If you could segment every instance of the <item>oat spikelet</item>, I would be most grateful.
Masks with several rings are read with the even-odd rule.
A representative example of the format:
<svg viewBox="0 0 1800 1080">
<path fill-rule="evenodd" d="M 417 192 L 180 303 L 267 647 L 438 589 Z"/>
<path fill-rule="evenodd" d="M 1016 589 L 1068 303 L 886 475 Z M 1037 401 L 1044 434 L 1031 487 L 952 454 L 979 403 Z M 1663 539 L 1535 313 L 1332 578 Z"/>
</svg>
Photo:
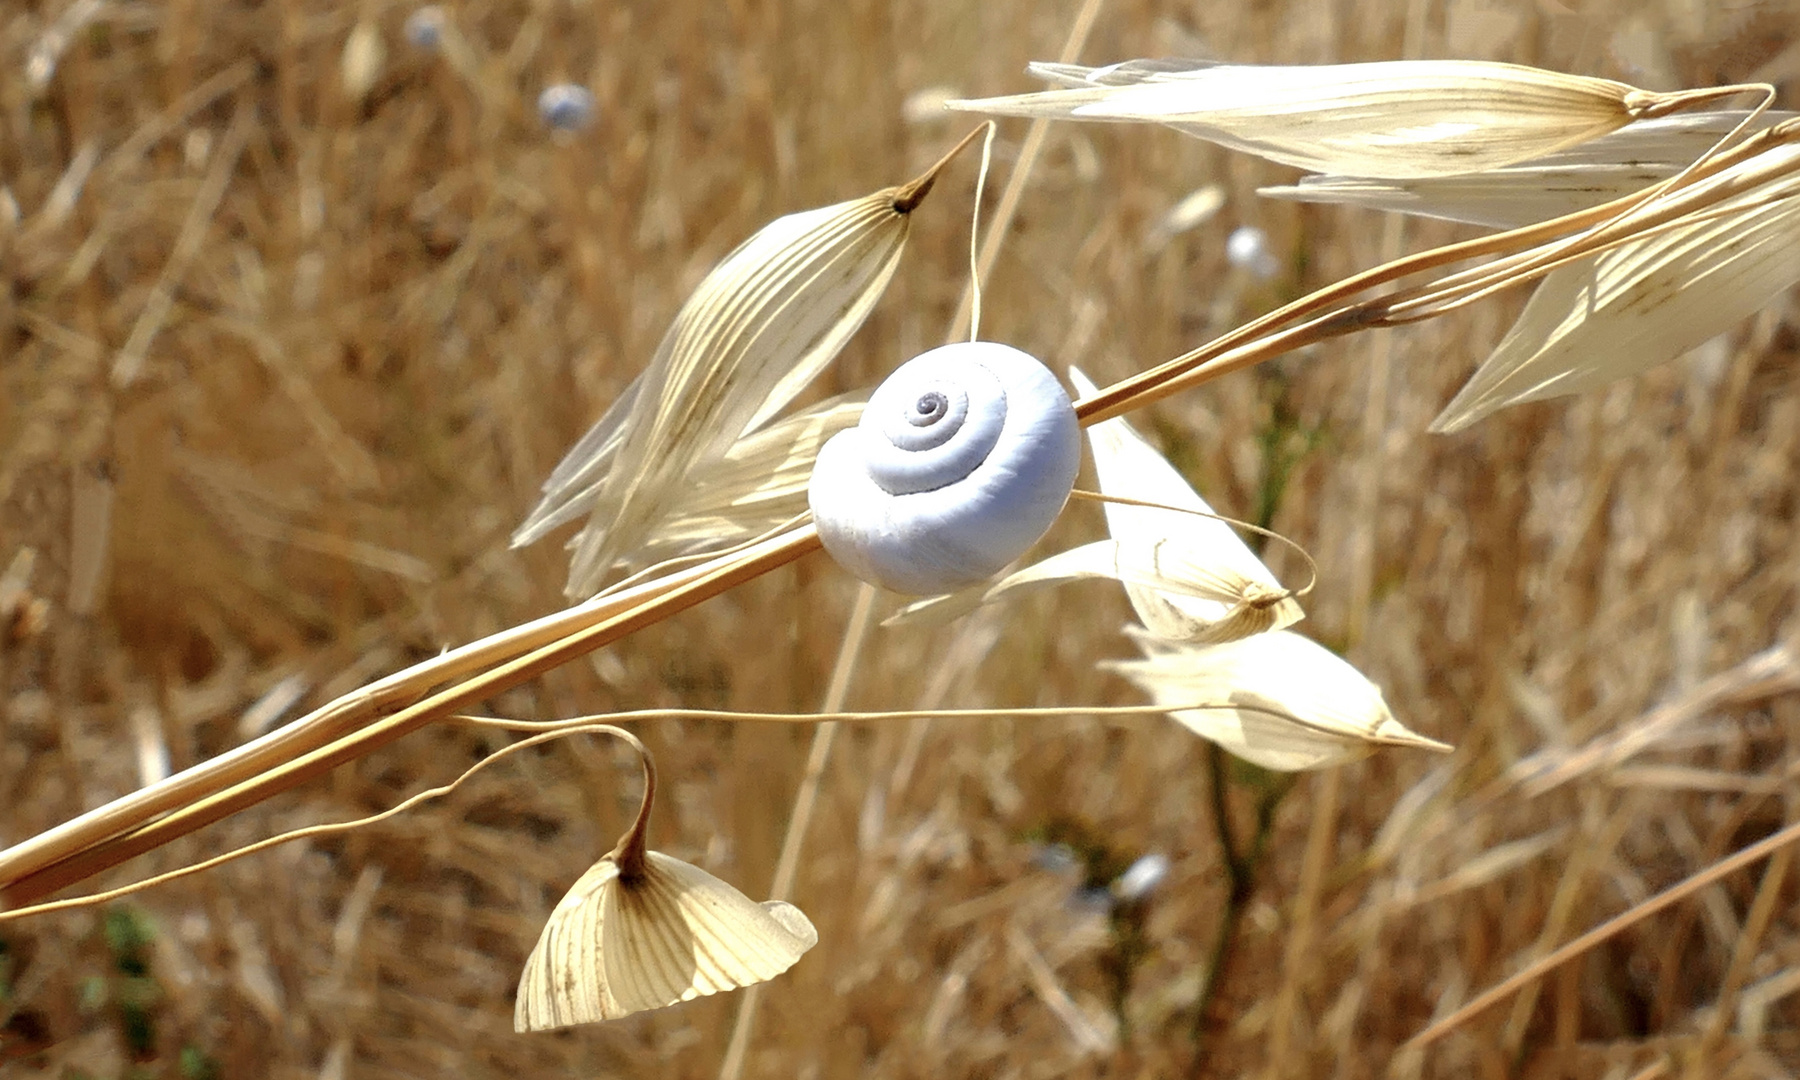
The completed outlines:
<svg viewBox="0 0 1800 1080">
<path fill-rule="evenodd" d="M 1400 61 L 1314 66 L 1257 66 L 1174 60 L 1139 60 L 1093 69 L 1070 65 L 1032 64 L 1033 73 L 1072 88 L 1006 97 L 949 102 L 949 108 L 990 114 L 1083 120 L 1156 122 L 1225 146 L 1312 171 L 1381 178 L 1441 176 L 1489 169 L 1545 155 L 1624 126 L 1638 116 L 1668 107 L 1670 98 L 1609 80 L 1563 74 L 1518 65 L 1475 61 Z"/>
<path fill-rule="evenodd" d="M 704 468 L 722 459 L 737 439 L 766 425 L 833 359 L 870 312 L 892 277 L 909 232 L 910 213 L 931 187 L 936 167 L 915 182 L 839 204 L 781 218 L 757 232 L 708 274 L 677 315 L 649 367 L 555 469 L 537 506 L 513 535 L 514 547 L 532 542 L 559 524 L 586 515 L 589 523 L 576 539 L 566 593 L 573 599 L 594 593 L 617 562 L 640 547 Z"/>
<path fill-rule="evenodd" d="M 692 487 L 684 488 L 668 514 L 633 555 L 635 561 L 650 564 L 708 547 L 724 546 L 748 540 L 795 518 L 807 510 L 807 487 L 819 448 L 836 433 L 857 424 L 868 392 L 861 390 L 807 407 L 744 438 L 727 450 L 723 459 L 705 469 Z"/>
<path fill-rule="evenodd" d="M 1108 503 L 1103 507 L 1109 531 L 1135 573 L 1120 576 L 1134 610 L 1150 632 L 1164 639 L 1201 643 L 1229 641 L 1291 625 L 1304 617 L 1301 607 L 1225 521 L 1199 516 L 1213 511 L 1169 461 L 1123 419 L 1113 419 L 1087 429 L 1101 493 L 1159 503 L 1196 513 Z M 1071 380 L 1082 397 L 1092 396 L 1097 388 L 1080 369 L 1070 368 Z M 1218 582 L 1220 594 L 1208 597 L 1199 587 L 1171 587 L 1157 582 Z"/>
<path fill-rule="evenodd" d="M 723 881 L 692 865 L 646 848 L 646 829 L 655 791 L 655 771 L 647 753 L 633 737 L 611 729 L 629 739 L 642 756 L 647 784 L 637 819 L 615 849 L 586 872 L 553 911 L 523 970 L 515 1010 L 515 1031 L 530 1032 L 614 1019 L 768 980 L 788 970 L 817 940 L 816 930 L 800 910 L 784 902 L 755 903 Z"/>
<path fill-rule="evenodd" d="M 1800 278 L 1800 145 L 1779 144 L 1705 180 L 1680 196 L 1697 207 L 1683 218 L 1615 248 L 1554 271 L 1544 279 L 1505 338 L 1432 425 L 1431 431 L 1455 432 L 1508 405 L 1580 392 L 1648 370 L 1731 328 Z"/>
<path fill-rule="evenodd" d="M 613 1019 L 765 981 L 787 971 L 817 940 L 817 932 L 799 909 L 780 901 L 758 904 L 719 879 L 689 864 L 654 851 L 646 853 L 642 874 L 627 880 L 614 858 L 603 859 L 582 876 L 556 908 L 524 967 L 515 1012 L 515 1031 L 529 1032 Z"/>
<path fill-rule="evenodd" d="M 1597 206 L 1671 177 L 1703 155 L 1742 123 L 1748 114 L 1741 110 L 1714 110 L 1641 121 L 1566 150 L 1512 166 L 1456 176 L 1386 181 L 1342 175 L 1309 175 L 1292 185 L 1260 188 L 1257 194 L 1282 200 L 1345 205 L 1403 213 L 1503 229 L 1516 228 Z M 1796 114 L 1770 111 L 1755 120 L 1747 130 L 1754 131 L 1791 118 Z"/>
<path fill-rule="evenodd" d="M 1378 688 L 1350 664 L 1323 647 L 1291 631 L 1275 631 L 1220 645 L 1200 646 L 1166 642 L 1144 634 L 1135 635 L 1148 655 L 1143 659 L 1105 664 L 1146 690 L 1158 704 L 1207 707 L 1180 709 L 1169 714 L 1187 727 L 1239 757 L 1271 770 L 1296 771 L 1346 764 L 1366 756 L 1381 746 L 1413 747 L 1448 752 L 1449 746 L 1410 731 L 1393 717 Z"/>
</svg>

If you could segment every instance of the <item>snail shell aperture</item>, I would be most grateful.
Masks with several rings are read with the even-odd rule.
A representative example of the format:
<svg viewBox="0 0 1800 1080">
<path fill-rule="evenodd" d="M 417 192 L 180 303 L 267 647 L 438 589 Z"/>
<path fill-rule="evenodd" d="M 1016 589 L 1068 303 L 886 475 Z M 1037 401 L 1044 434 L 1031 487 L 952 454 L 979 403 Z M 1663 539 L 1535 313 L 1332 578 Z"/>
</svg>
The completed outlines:
<svg viewBox="0 0 1800 1080">
<path fill-rule="evenodd" d="M 1069 398 L 1050 371 L 1030 355 L 1000 343 L 975 342 L 949 345 L 926 352 L 898 368 L 873 394 L 857 426 L 833 437 L 818 453 L 808 497 L 825 547 L 842 566 L 860 579 L 898 592 L 919 595 L 953 591 L 993 576 L 1037 541 L 1055 520 L 1071 491 L 1079 463 L 1080 428 Z"/>
</svg>

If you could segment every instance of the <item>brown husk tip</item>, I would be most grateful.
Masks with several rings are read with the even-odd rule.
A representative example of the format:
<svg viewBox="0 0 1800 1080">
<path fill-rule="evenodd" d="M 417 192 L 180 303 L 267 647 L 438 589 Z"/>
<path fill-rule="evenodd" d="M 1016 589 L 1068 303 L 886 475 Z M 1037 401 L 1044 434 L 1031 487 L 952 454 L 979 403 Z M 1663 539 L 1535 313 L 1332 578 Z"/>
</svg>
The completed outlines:
<svg viewBox="0 0 1800 1080">
<path fill-rule="evenodd" d="M 940 172 L 946 167 L 991 124 L 985 123 L 973 129 L 950 150 L 918 177 L 893 189 L 892 206 L 896 213 L 907 214 L 913 211 L 931 191 Z"/>
<path fill-rule="evenodd" d="M 644 788 L 639 811 L 632 824 L 606 857 L 618 865 L 620 882 L 627 883 L 641 880 L 647 872 L 647 830 L 656 792 L 656 773 L 653 758 L 641 741 L 621 730 L 619 734 L 638 752 L 643 770 Z"/>
</svg>

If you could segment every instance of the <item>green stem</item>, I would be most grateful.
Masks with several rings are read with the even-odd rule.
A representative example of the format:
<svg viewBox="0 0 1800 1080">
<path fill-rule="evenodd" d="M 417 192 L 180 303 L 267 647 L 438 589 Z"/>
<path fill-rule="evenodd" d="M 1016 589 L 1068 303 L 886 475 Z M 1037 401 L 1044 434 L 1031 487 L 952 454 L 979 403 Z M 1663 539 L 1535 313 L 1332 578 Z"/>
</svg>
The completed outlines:
<svg viewBox="0 0 1800 1080">
<path fill-rule="evenodd" d="M 1213 1005 L 1235 949 L 1247 905 L 1255 891 L 1258 872 L 1272 837 L 1275 813 L 1292 784 L 1292 779 L 1283 775 L 1260 789 L 1255 806 L 1255 830 L 1248 843 L 1248 850 L 1241 853 L 1231 824 L 1224 750 L 1209 742 L 1206 748 L 1215 830 L 1227 879 L 1227 891 L 1219 920 L 1219 925 L 1207 963 L 1191 1026 L 1193 1054 L 1190 1076 L 1204 1076 L 1206 1038 L 1210 1033 Z"/>
</svg>

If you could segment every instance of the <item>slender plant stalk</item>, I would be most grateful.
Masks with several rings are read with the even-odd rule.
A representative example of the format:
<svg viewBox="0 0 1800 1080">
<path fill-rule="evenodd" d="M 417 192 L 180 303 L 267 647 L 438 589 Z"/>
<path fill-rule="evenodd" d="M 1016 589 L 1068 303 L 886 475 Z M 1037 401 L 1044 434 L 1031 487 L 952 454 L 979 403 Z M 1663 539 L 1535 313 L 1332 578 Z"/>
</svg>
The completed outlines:
<svg viewBox="0 0 1800 1080">
<path fill-rule="evenodd" d="M 1773 916 L 1792 864 L 1793 848 L 1784 848 L 1775 854 L 1766 868 L 1733 952 L 1729 966 L 1715 1005 L 1712 1019 L 1703 1035 L 1701 1049 L 1694 1057 L 1690 1074 L 1704 1080 L 1697 1071 L 1701 1063 L 1712 1059 L 1733 1019 L 1739 994 L 1761 942 Z"/>
<path fill-rule="evenodd" d="M 1033 120 L 1022 143 L 1015 166 L 1001 195 L 970 280 L 966 283 L 948 337 L 951 341 L 959 340 L 969 328 L 973 320 L 979 283 L 988 279 L 1018 208 L 1026 185 L 1043 150 L 1051 121 L 1047 117 Z M 1086 0 L 1077 13 L 1058 59 L 1060 63 L 1072 63 L 1078 59 L 1100 11 L 1104 0 Z"/>
<path fill-rule="evenodd" d="M 1274 814 L 1291 783 L 1285 780 L 1257 792 L 1254 832 L 1241 851 L 1231 821 L 1228 796 L 1229 782 L 1225 767 L 1225 753 L 1218 745 L 1209 741 L 1206 746 L 1215 831 L 1226 873 L 1227 892 L 1191 1026 L 1193 1056 L 1190 1074 L 1196 1078 L 1206 1075 L 1206 1049 L 1212 1010 L 1223 978 L 1233 956 L 1244 913 L 1256 888 L 1258 871 L 1272 835 Z"/>
<path fill-rule="evenodd" d="M 589 601 L 484 638 L 375 681 L 265 735 L 127 795 L 0 852 L 0 881 L 13 882 L 111 837 L 140 826 L 162 814 L 224 790 L 347 735 L 381 717 L 417 702 L 433 687 L 457 680 L 544 646 L 703 576 L 704 566 Z"/>
<path fill-rule="evenodd" d="M 657 590 L 649 598 L 616 611 L 553 642 L 418 702 L 322 746 L 224 788 L 149 824 L 80 847 L 69 858 L 39 862 L 38 868 L 21 873 L 12 869 L 0 890 L 0 900 L 7 906 L 22 905 L 150 850 L 362 756 L 434 720 L 454 714 L 489 697 L 820 548 L 817 530 L 809 523 L 738 554 L 718 558 L 680 576 L 684 584 Z"/>
<path fill-rule="evenodd" d="M 1800 822 L 1795 822 L 1751 845 L 1707 867 L 1576 938 L 1480 994 L 1457 1010 L 1430 1025 L 1402 1047 L 1402 1052 L 1430 1045 L 1565 963 L 1576 958 L 1654 914 L 1708 888 L 1722 878 L 1762 860 L 1800 840 Z"/>
<path fill-rule="evenodd" d="M 387 820 L 419 804 L 448 795 L 475 774 L 526 748 L 575 734 L 617 732 L 617 723 L 683 719 L 706 721 L 805 724 L 947 720 L 1106 718 L 1143 718 L 1162 715 L 1172 709 L 1242 708 L 1238 706 L 1197 703 L 1188 706 L 1159 704 L 1131 706 L 999 707 L 968 709 L 943 709 L 928 705 L 906 710 L 793 714 L 681 708 L 638 710 L 549 721 L 532 721 L 458 714 L 446 719 L 530 735 L 479 760 L 454 781 L 416 793 L 393 806 L 363 818 L 301 827 L 115 889 L 0 911 L 0 925 L 47 913 L 95 906 L 244 858 L 292 841 L 326 835 L 338 835 Z"/>
<path fill-rule="evenodd" d="M 979 332 L 980 288 L 992 269 L 1047 136 L 1049 120 L 1039 118 L 1030 127 L 979 251 L 971 250 L 970 274 L 945 341 L 953 342 Z M 823 774 L 833 747 L 837 729 L 835 723 L 825 723 L 816 728 L 802 780 L 797 792 L 770 892 L 770 900 L 786 900 L 790 894 Z M 854 668 L 873 620 L 875 589 L 865 583 L 861 588 L 835 663 L 826 698 L 825 712 L 842 710 Z M 739 1080 L 763 990 L 760 984 L 749 988 L 740 1004 L 720 1071 L 720 1080 Z M 1075 19 L 1059 59 L 1072 63 L 1080 54 L 1104 0 L 1085 0 Z M 994 130 L 990 123 L 983 151 L 981 176 L 985 181 Z M 978 183 L 971 222 L 979 219 L 982 185 Z"/>
</svg>

